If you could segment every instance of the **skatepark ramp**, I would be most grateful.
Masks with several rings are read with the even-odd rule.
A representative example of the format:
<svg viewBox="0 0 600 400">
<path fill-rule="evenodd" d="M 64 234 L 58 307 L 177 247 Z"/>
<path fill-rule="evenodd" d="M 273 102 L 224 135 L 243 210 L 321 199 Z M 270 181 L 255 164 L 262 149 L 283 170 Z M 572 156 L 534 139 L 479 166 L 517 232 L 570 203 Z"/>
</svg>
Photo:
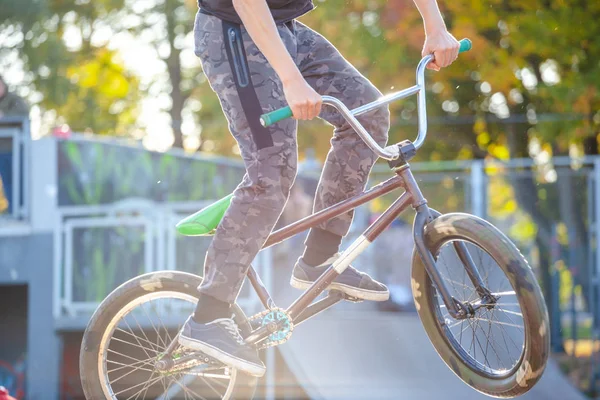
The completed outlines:
<svg viewBox="0 0 600 400">
<path fill-rule="evenodd" d="M 348 309 L 343 311 L 330 310 L 297 328 L 294 332 L 293 339 L 280 347 L 280 351 L 299 383 L 311 399 L 343 400 L 364 399 L 425 400 L 440 399 L 481 400 L 491 398 L 474 390 L 462 382 L 440 359 L 426 335 L 416 314 L 386 313 L 381 312 L 369 313 L 362 311 L 353 312 Z M 543 377 L 532 390 L 519 398 L 525 400 L 584 400 L 583 396 L 564 377 L 555 363 L 550 362 Z"/>
<path fill-rule="evenodd" d="M 387 312 L 377 311 L 374 303 L 365 302 L 361 304 L 341 303 L 302 324 L 295 329 L 290 340 L 278 348 L 301 389 L 312 400 L 432 400 L 436 399 L 459 400 L 482 400 L 491 398 L 466 385 L 445 365 L 430 342 L 416 313 L 408 312 Z M 556 363 L 551 361 L 541 379 L 533 389 L 518 399 L 526 400 L 584 400 L 585 398 L 562 374 Z M 275 268 L 273 279 L 276 302 L 281 306 L 288 306 L 301 292 L 289 288 L 290 269 L 280 264 L 280 268 Z"/>
</svg>

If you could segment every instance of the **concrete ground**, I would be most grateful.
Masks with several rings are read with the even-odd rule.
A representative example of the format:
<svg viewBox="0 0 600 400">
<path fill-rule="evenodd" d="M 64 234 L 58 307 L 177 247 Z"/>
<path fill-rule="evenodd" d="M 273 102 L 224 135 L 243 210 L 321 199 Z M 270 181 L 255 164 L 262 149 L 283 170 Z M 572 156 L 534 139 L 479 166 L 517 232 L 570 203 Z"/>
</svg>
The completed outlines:
<svg viewBox="0 0 600 400">
<path fill-rule="evenodd" d="M 417 316 L 387 313 L 367 314 L 363 312 L 352 313 L 332 311 L 300 325 L 294 332 L 293 339 L 279 348 L 291 370 L 311 399 L 401 399 L 420 400 L 443 399 L 479 400 L 490 399 L 466 385 L 444 364 L 429 341 Z M 556 364 L 550 362 L 543 377 L 532 390 L 520 398 L 524 400 L 584 400 L 583 396 L 563 377 Z"/>
</svg>

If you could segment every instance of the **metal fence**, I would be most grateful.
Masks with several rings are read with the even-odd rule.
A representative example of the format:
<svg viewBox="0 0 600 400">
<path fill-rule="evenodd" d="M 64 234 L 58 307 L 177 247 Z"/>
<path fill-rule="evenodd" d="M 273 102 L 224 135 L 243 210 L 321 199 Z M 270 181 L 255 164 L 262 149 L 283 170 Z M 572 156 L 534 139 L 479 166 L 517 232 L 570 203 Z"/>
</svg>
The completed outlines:
<svg viewBox="0 0 600 400">
<path fill-rule="evenodd" d="M 241 162 L 172 153 L 150 153 L 135 147 L 77 137 L 58 144 L 58 205 L 55 228 L 55 317 L 60 318 L 88 315 L 107 294 L 120 283 L 143 272 L 172 269 L 201 273 L 204 254 L 211 238 L 188 238 L 177 235 L 173 228 L 178 220 L 232 191 L 240 180 L 244 170 Z M 597 228 L 600 214 L 600 157 L 578 159 L 556 158 L 542 162 L 533 160 L 436 162 L 413 164 L 412 168 L 424 194 L 432 207 L 442 212 L 469 212 L 487 219 L 509 236 L 522 251 L 539 277 L 551 315 L 553 350 L 571 355 L 581 365 L 598 373 L 597 357 L 600 353 L 599 297 L 600 235 Z M 356 262 L 356 266 L 388 284 L 394 300 L 401 309 L 409 309 L 412 303 L 410 292 L 411 214 L 406 212 Z M 346 243 L 363 230 L 393 199 L 392 193 L 358 209 Z M 281 262 L 282 252 L 261 252 L 255 263 L 261 276 L 270 287 L 272 263 Z M 239 299 L 249 313 L 260 305 L 246 287 Z M 313 191 L 318 177 L 318 171 L 305 171 L 298 180 Z M 387 167 L 378 165 L 371 175 L 370 184 L 375 184 L 391 176 Z M 293 251 L 283 251 L 283 257 L 296 257 Z M 596 381 L 591 378 L 586 387 L 592 388 Z"/>
<path fill-rule="evenodd" d="M 176 233 L 175 226 L 181 219 L 231 192 L 240 181 L 244 173 L 243 163 L 237 160 L 199 155 L 189 155 L 177 150 L 166 153 L 150 152 L 125 140 L 109 138 L 92 138 L 76 134 L 66 140 L 56 139 L 56 153 L 55 162 L 57 186 L 54 231 L 54 314 L 60 325 L 81 328 L 96 307 L 112 290 L 125 281 L 143 273 L 164 270 L 180 270 L 201 275 L 203 271 L 203 255 L 211 242 L 209 237 L 185 237 Z M 240 304 L 247 312 L 257 312 L 258 300 L 245 285 L 239 298 Z M 266 283 L 270 282 L 269 253 L 265 252 L 254 262 Z"/>
<path fill-rule="evenodd" d="M 205 206 L 207 202 L 163 205 L 151 201 L 135 200 L 109 206 L 64 207 L 59 210 L 55 230 L 55 317 L 59 319 L 90 315 L 104 298 L 116 287 L 127 280 L 144 273 L 165 270 L 180 270 L 202 275 L 203 255 L 210 242 L 210 238 L 189 238 L 176 234 L 174 226 L 183 217 Z M 247 289 L 240 295 L 240 305 L 246 310 L 255 311 L 259 304 Z M 262 267 L 269 264 L 262 254 L 255 264 L 268 281 L 270 270 Z"/>
<path fill-rule="evenodd" d="M 0 219 L 4 217 L 9 217 L 15 219 L 27 219 L 28 215 L 30 151 L 30 140 L 31 142 L 29 123 L 28 119 L 13 117 L 8 117 L 4 118 L 0 118 Z"/>
<path fill-rule="evenodd" d="M 515 242 L 536 273 L 545 296 L 551 319 L 553 351 L 570 356 L 569 367 L 571 377 L 583 390 L 596 391 L 600 372 L 600 233 L 598 229 L 600 218 L 600 157 L 587 157 L 578 159 L 557 157 L 543 160 L 522 159 L 507 161 L 488 160 L 430 163 L 415 163 L 413 170 L 424 194 L 431 206 L 442 212 L 468 212 L 486 219 L 495 225 Z M 389 250 L 403 242 L 408 250 L 412 247 L 411 232 L 397 228 L 391 227 L 387 241 L 375 242 L 371 251 L 377 261 L 366 261 L 374 270 L 382 270 L 379 276 L 393 285 L 400 275 L 403 279 L 401 283 L 408 291 L 408 264 L 403 274 L 396 272 L 390 279 L 387 265 L 398 265 L 398 253 Z M 390 176 L 389 169 L 377 167 L 371 176 L 372 183 L 376 183 Z M 366 212 L 375 214 L 383 208 L 372 207 Z M 412 215 L 404 215 L 405 222 L 411 222 Z"/>
</svg>

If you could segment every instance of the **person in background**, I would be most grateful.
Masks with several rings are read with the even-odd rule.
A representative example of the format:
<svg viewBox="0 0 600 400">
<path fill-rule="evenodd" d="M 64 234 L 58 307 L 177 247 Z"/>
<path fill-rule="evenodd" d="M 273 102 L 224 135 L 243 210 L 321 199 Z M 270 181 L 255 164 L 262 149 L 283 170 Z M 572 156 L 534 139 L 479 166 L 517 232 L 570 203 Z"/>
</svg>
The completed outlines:
<svg viewBox="0 0 600 400">
<path fill-rule="evenodd" d="M 29 114 L 29 108 L 26 102 L 21 97 L 16 94 L 9 91 L 6 83 L 0 74 L 0 119 L 6 117 L 27 117 Z"/>
<path fill-rule="evenodd" d="M 12 200 L 12 138 L 4 138 L 0 137 L 0 215 L 5 212 L 11 212 L 10 200 Z M 0 74 L 0 130 L 2 127 L 2 119 L 8 117 L 29 117 L 29 108 L 26 102 L 18 95 L 9 91 L 8 86 Z"/>
</svg>

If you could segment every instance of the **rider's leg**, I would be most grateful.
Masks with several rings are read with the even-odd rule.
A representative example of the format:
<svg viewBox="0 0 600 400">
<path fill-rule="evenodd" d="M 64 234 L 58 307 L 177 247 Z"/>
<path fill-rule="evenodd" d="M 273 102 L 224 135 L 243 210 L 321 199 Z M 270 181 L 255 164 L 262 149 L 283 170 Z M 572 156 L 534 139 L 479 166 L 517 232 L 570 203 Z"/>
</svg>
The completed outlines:
<svg viewBox="0 0 600 400">
<path fill-rule="evenodd" d="M 333 45 L 320 35 L 304 25 L 297 22 L 293 25 L 298 44 L 297 64 L 309 84 L 322 95 L 329 95 L 340 99 L 351 109 L 373 101 L 380 97 L 381 93 L 343 57 Z M 314 211 L 318 211 L 355 195 L 364 190 L 372 167 L 377 157 L 336 110 L 324 105 L 320 116 L 334 126 L 334 134 L 331 141 L 332 147 L 328 154 L 315 197 Z M 353 218 L 353 212 L 349 212 L 322 224 L 309 232 L 306 242 L 306 249 L 299 265 L 324 266 L 329 264 L 330 259 L 338 250 L 342 237 L 347 234 Z M 371 112 L 361 115 L 358 119 L 379 144 L 383 146 L 387 141 L 389 126 L 389 110 L 385 106 Z M 387 290 L 384 286 L 368 280 L 365 276 L 351 269 L 346 273 L 354 276 L 351 281 L 359 282 L 376 292 L 379 300 L 387 298 Z"/>
<path fill-rule="evenodd" d="M 252 358 L 245 364 L 237 367 L 258 375 L 264 368 L 258 357 L 248 356 L 249 349 L 244 347 L 228 321 L 215 325 L 214 320 L 220 321 L 229 317 L 228 306 L 235 302 L 250 264 L 263 245 L 283 210 L 296 174 L 297 159 L 296 120 L 289 119 L 266 129 L 259 124 L 259 117 L 263 111 L 283 107 L 285 103 L 282 87 L 274 72 L 244 29 L 222 21 L 215 17 L 198 13 L 195 30 L 196 53 L 201 59 L 204 71 L 213 90 L 217 93 L 231 131 L 239 146 L 246 168 L 244 179 L 235 190 L 231 203 L 217 229 L 206 256 L 204 280 L 199 289 L 201 296 L 194 318 L 189 320 L 181 335 L 180 343 L 207 353 L 231 365 L 240 358 Z M 288 30 L 280 25 L 280 33 L 291 54 L 295 52 L 295 39 Z M 232 334 L 232 340 L 223 348 L 221 336 L 228 332 Z M 232 349 L 242 348 L 242 354 L 232 354 Z"/>
<path fill-rule="evenodd" d="M 298 63 L 303 75 L 319 94 L 332 96 L 341 100 L 348 108 L 352 109 L 373 101 L 382 96 L 380 91 L 342 56 L 336 48 L 322 36 L 297 21 L 295 25 L 298 38 Z M 331 142 L 332 146 L 328 154 L 316 193 L 314 210 L 318 211 L 355 195 L 364 190 L 372 167 L 377 157 L 334 107 L 324 106 L 320 116 L 335 127 Z M 387 105 L 358 117 L 359 121 L 381 146 L 386 145 L 390 123 L 390 115 Z M 353 211 L 330 220 L 317 228 L 341 236 L 346 235 L 353 219 Z"/>
</svg>

